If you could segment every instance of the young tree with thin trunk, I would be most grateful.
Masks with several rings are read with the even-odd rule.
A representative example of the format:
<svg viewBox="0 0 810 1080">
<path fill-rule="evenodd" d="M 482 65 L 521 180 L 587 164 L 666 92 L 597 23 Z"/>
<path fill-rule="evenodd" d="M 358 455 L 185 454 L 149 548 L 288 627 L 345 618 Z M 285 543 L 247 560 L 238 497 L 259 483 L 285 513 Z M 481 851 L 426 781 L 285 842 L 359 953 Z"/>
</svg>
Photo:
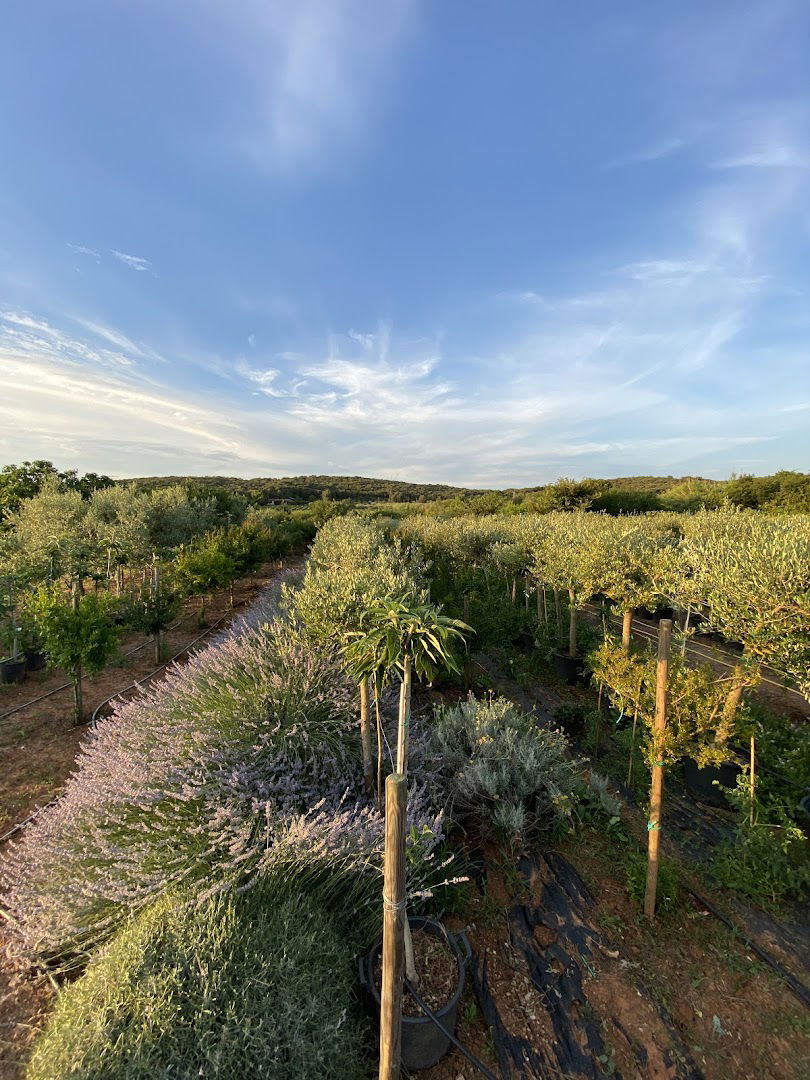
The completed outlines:
<svg viewBox="0 0 810 1080">
<path fill-rule="evenodd" d="M 464 641 L 464 633 L 472 630 L 465 623 L 442 615 L 436 606 L 414 603 L 411 597 L 406 596 L 388 599 L 366 611 L 360 621 L 360 630 L 348 635 L 349 641 L 345 651 L 352 672 L 358 680 L 373 679 L 378 689 L 389 679 L 396 675 L 399 680 L 399 700 L 396 748 L 396 776 L 407 776 L 412 686 L 413 676 L 428 683 L 433 681 L 442 669 L 461 673 L 452 648 Z M 406 911 L 402 913 L 406 958 L 406 975 L 415 986 L 418 980 Z"/>
<path fill-rule="evenodd" d="M 73 684 L 74 700 L 74 722 L 80 724 L 84 716 L 82 679 L 84 675 L 97 673 L 108 663 L 116 648 L 118 640 L 118 629 L 110 621 L 111 598 L 104 594 L 89 593 L 81 595 L 75 584 L 69 600 L 54 587 L 41 587 L 28 598 L 25 609 L 32 619 L 51 667 L 59 667 L 67 672 Z"/>
</svg>

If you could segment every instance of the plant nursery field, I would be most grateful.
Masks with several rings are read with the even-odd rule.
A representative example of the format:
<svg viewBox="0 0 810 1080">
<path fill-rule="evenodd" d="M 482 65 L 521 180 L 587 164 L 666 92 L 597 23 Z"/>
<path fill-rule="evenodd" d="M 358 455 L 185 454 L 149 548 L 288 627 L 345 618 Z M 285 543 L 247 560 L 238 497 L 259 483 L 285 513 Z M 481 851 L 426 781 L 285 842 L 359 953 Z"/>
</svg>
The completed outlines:
<svg viewBox="0 0 810 1080">
<path fill-rule="evenodd" d="M 6 538 L 9 659 L 40 648 L 52 666 L 0 691 L 6 769 L 0 779 L 4 831 L 59 795 L 0 846 L 4 958 L 0 1010 L 0 1078 L 272 1077 L 360 1080 L 404 1071 L 438 1080 L 480 1077 L 803 1078 L 810 1075 L 810 744 L 807 733 L 810 647 L 810 519 L 734 509 L 609 517 L 585 512 L 395 517 L 319 510 L 319 520 L 275 511 L 218 520 L 177 492 L 123 495 L 110 487 L 80 503 L 51 491 L 47 517 L 65 522 L 58 548 L 37 540 L 38 507 L 22 505 Z M 201 637 L 203 620 L 211 632 L 159 675 L 86 723 L 100 702 Z M 68 688 L 15 714 L 11 709 L 67 682 Z M 114 659 L 146 639 L 142 652 Z"/>
</svg>

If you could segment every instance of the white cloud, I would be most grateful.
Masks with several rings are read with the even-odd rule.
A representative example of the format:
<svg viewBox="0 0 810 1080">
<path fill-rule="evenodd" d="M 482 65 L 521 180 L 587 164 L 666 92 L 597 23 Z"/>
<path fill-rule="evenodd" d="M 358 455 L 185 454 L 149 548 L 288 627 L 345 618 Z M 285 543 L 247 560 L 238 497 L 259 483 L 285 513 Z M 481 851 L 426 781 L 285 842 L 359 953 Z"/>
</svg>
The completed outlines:
<svg viewBox="0 0 810 1080">
<path fill-rule="evenodd" d="M 261 165 L 291 172 L 318 165 L 334 151 L 351 152 L 377 118 L 396 67 L 397 56 L 415 21 L 416 0 L 298 0 L 294 3 L 246 3 L 227 9 L 227 22 L 220 21 L 217 28 L 224 38 L 235 41 L 239 52 L 239 77 L 250 81 L 254 100 L 242 100 L 240 114 L 243 129 L 237 134 L 242 149 Z"/>
<path fill-rule="evenodd" d="M 115 258 L 126 266 L 138 272 L 151 272 L 152 268 L 151 261 L 143 257 L 128 254 L 112 249 L 111 253 Z"/>
<path fill-rule="evenodd" d="M 82 245 L 77 245 L 69 243 L 67 246 L 76 253 L 95 259 L 95 261 L 99 262 L 101 257 L 100 252 L 92 248 Z"/>
</svg>

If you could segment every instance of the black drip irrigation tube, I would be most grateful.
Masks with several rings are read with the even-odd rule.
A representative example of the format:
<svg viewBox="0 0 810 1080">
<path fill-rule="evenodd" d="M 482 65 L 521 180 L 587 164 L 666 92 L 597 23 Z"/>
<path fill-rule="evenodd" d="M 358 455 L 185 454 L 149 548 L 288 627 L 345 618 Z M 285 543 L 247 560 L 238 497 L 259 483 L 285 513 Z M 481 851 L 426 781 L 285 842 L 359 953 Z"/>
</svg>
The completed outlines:
<svg viewBox="0 0 810 1080">
<path fill-rule="evenodd" d="M 489 1080 L 499 1080 L 487 1066 L 459 1041 L 455 1034 L 446 1028 L 425 1002 L 412 983 L 406 978 L 404 982 L 405 987 L 414 999 L 417 1005 L 425 1015 L 439 1030 L 479 1072 Z"/>
<path fill-rule="evenodd" d="M 749 949 L 757 955 L 786 985 L 799 1000 L 810 1009 L 810 990 L 783 965 L 767 951 L 750 938 L 728 917 L 719 909 L 702 895 L 687 885 L 686 889 L 698 903 L 704 907 L 713 916 L 730 930 Z"/>
</svg>

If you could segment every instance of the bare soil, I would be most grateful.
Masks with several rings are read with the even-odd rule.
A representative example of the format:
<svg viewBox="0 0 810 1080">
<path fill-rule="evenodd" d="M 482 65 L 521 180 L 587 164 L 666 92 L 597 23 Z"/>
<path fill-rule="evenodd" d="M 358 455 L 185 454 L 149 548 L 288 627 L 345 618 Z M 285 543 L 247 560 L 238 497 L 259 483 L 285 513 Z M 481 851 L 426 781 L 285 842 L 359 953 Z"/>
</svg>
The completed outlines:
<svg viewBox="0 0 810 1080">
<path fill-rule="evenodd" d="M 459 972 L 457 960 L 445 941 L 422 930 L 412 932 L 414 963 L 418 977 L 417 991 L 428 1007 L 434 1012 L 440 1010 L 450 1001 L 458 986 Z M 424 1015 L 413 997 L 405 990 L 403 994 L 402 1010 L 404 1015 L 418 1017 Z M 378 993 L 381 989 L 381 963 L 379 957 L 374 966 L 374 977 Z"/>
</svg>

